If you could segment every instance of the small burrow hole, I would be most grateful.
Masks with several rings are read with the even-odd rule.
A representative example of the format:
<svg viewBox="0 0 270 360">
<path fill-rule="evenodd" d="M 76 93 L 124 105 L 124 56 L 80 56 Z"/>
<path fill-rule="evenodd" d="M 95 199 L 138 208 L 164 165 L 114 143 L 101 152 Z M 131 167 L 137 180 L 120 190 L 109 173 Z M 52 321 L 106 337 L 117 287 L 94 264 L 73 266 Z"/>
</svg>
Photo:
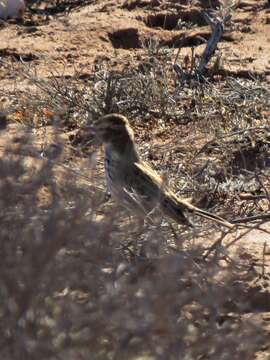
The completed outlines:
<svg viewBox="0 0 270 360">
<path fill-rule="evenodd" d="M 198 10 L 193 10 L 189 11 L 183 11 L 176 14 L 170 14 L 164 13 L 152 14 L 147 17 L 144 22 L 149 27 L 154 28 L 158 27 L 167 30 L 178 30 L 195 27 L 199 26 L 203 26 L 207 25 L 204 19 L 201 14 Z"/>
<path fill-rule="evenodd" d="M 134 28 L 128 28 L 126 29 L 121 29 L 114 32 L 109 33 L 108 35 L 111 42 L 114 48 L 121 48 L 126 49 L 137 48 L 141 48 L 141 43 L 139 37 L 138 30 Z"/>
<path fill-rule="evenodd" d="M 160 4 L 158 0 L 151 0 L 153 1 L 145 0 L 140 0 L 128 1 L 128 0 L 124 2 L 122 6 L 123 9 L 132 10 L 136 9 L 137 8 L 142 8 L 149 7 L 153 8 L 159 6 Z"/>
</svg>

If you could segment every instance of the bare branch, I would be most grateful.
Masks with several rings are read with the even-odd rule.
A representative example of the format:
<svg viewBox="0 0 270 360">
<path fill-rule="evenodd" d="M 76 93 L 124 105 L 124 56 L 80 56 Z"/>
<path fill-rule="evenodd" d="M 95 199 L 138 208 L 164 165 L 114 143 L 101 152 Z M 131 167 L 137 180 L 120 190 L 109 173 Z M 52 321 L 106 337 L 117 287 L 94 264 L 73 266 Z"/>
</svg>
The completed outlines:
<svg viewBox="0 0 270 360">
<path fill-rule="evenodd" d="M 202 75 L 205 71 L 205 69 L 208 63 L 215 52 L 218 43 L 223 33 L 225 24 L 231 19 L 231 15 L 227 15 L 222 19 L 214 19 L 210 17 L 210 15 L 203 11 L 203 15 L 208 24 L 210 25 L 212 30 L 212 34 L 208 41 L 207 45 L 202 55 L 197 71 L 199 75 Z"/>
</svg>

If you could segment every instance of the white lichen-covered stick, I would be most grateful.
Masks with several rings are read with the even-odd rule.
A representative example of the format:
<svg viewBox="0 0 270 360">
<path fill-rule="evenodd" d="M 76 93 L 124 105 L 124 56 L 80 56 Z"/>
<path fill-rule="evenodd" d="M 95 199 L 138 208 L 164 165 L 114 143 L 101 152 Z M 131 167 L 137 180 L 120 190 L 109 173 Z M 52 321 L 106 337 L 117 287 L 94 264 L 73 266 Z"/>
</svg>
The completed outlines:
<svg viewBox="0 0 270 360">
<path fill-rule="evenodd" d="M 224 30 L 224 25 L 231 19 L 231 15 L 227 15 L 222 19 L 217 19 L 219 18 L 214 19 L 209 16 L 210 15 L 204 12 L 203 15 L 208 24 L 210 25 L 212 30 L 212 34 L 208 41 L 207 45 L 202 55 L 197 71 L 200 75 L 204 73 L 206 66 L 214 53 L 217 47 L 217 45 L 221 37 Z"/>
</svg>

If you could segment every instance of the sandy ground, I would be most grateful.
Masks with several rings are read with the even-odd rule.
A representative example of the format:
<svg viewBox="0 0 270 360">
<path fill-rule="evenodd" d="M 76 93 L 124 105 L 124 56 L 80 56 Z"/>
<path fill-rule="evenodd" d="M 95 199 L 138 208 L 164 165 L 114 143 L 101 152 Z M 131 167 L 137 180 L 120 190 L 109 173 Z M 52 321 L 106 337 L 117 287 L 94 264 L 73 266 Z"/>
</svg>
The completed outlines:
<svg viewBox="0 0 270 360">
<path fill-rule="evenodd" d="M 201 38 L 208 39 L 211 33 L 201 15 L 204 1 L 199 4 L 195 1 L 193 5 L 179 5 L 160 1 L 120 0 L 111 1 L 93 0 L 68 12 L 56 13 L 48 6 L 35 11 L 27 10 L 21 21 L 11 20 L 0 25 L 0 59 L 15 65 L 20 59 L 34 68 L 39 77 L 44 78 L 50 76 L 52 69 L 57 70 L 64 76 L 73 74 L 74 68 L 79 69 L 83 75 L 89 76 L 95 63 L 101 58 L 115 58 L 116 63 L 124 63 L 132 65 L 141 52 L 145 39 L 156 38 L 163 45 L 173 47 L 180 43 L 184 44 L 182 55 L 189 54 L 191 45 L 196 47 L 196 52 L 200 53 L 203 47 Z M 226 30 L 218 47 L 224 61 L 221 66 L 230 74 L 246 77 L 250 75 L 270 79 L 270 11 L 267 1 L 241 1 L 237 9 L 233 11 L 231 23 Z M 254 307 L 254 318 L 259 316 L 265 330 L 270 334 L 270 269 L 269 265 L 270 255 L 270 235 L 263 231 L 253 230 L 244 236 L 238 244 L 243 250 L 242 256 L 251 257 L 261 275 L 259 282 L 261 295 Z M 0 96 L 2 100 L 6 97 L 5 89 L 12 87 L 16 81 L 16 87 L 23 87 L 25 83 L 14 78 L 11 68 L 0 68 Z M 175 30 L 176 25 L 179 19 L 184 19 L 190 29 Z M 258 359 L 270 359 L 270 350 L 268 346 L 258 355 Z M 42 134 L 35 133 L 37 143 L 42 142 Z M 17 133 L 18 128 L 10 127 L 9 134 Z M 5 141 L 1 139 L 1 148 L 7 139 L 5 135 Z M 270 223 L 264 228 L 270 231 Z M 229 243 L 235 236 L 225 240 Z"/>
<path fill-rule="evenodd" d="M 36 67 L 37 74 L 44 77 L 50 74 L 51 69 L 57 69 L 62 72 L 62 65 L 65 60 L 64 74 L 68 74 L 73 72 L 74 67 L 87 74 L 91 73 L 91 67 L 99 57 L 115 57 L 120 63 L 122 58 L 127 62 L 134 60 L 135 54 L 139 54 L 145 40 L 151 38 L 156 38 L 160 43 L 169 47 L 173 47 L 180 43 L 186 47 L 186 53 L 190 52 L 190 45 L 196 46 L 196 52 L 200 52 L 202 39 L 208 39 L 210 35 L 210 28 L 206 24 L 201 14 L 202 6 L 194 5 L 185 5 L 173 6 L 168 3 L 144 1 L 106 1 L 96 0 L 87 5 L 79 7 L 68 12 L 51 15 L 49 10 L 37 14 L 27 11 L 24 16 L 23 20 L 19 23 L 13 20 L 8 23 L 2 23 L 0 31 L 1 38 L 0 51 L 1 58 L 16 61 L 21 57 L 24 61 Z M 239 7 L 233 12 L 231 25 L 227 28 L 219 45 L 219 49 L 226 61 L 223 65 L 226 70 L 233 73 L 246 73 L 269 75 L 270 71 L 269 53 L 270 49 L 270 15 L 265 1 L 241 1 Z M 183 19 L 191 29 L 185 30 L 175 30 L 178 19 Z M 12 78 L 12 74 L 7 74 L 1 70 L 1 85 Z"/>
</svg>

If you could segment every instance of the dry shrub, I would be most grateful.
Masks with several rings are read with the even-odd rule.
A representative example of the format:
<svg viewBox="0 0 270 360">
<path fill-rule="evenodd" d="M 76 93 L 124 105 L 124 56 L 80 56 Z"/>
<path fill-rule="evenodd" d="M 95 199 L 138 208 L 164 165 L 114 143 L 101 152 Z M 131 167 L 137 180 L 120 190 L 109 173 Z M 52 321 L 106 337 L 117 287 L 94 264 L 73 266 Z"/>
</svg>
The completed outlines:
<svg viewBox="0 0 270 360">
<path fill-rule="evenodd" d="M 54 127 L 54 146 L 51 151 L 38 151 L 29 130 L 13 142 L 5 144 L 0 164 L 1 208 L 0 248 L 1 256 L 0 288 L 1 344 L 0 350 L 2 359 L 238 359 L 253 359 L 265 338 L 259 326 L 246 319 L 245 315 L 252 311 L 246 280 L 255 276 L 246 262 L 231 259 L 223 247 L 204 260 L 204 248 L 196 239 L 198 232 L 189 233 L 180 228 L 174 229 L 162 221 L 155 225 L 146 224 L 142 229 L 130 218 L 125 219 L 121 210 L 115 206 L 104 203 L 104 190 L 100 191 L 100 181 L 89 163 L 88 174 L 90 185 L 81 181 L 84 174 L 72 171 L 72 164 L 68 168 L 61 157 L 65 149 L 58 134 L 80 128 L 105 112 L 118 111 L 129 116 L 134 124 L 138 124 L 142 115 L 145 120 L 185 123 L 193 129 L 208 132 L 214 136 L 200 148 L 188 149 L 182 172 L 187 184 L 183 191 L 189 192 L 205 186 L 205 192 L 219 198 L 226 196 L 233 203 L 237 186 L 225 187 L 225 183 L 236 179 L 233 172 L 228 171 L 218 178 L 220 167 L 232 169 L 233 152 L 229 145 L 241 150 L 260 139 L 267 155 L 269 150 L 265 132 L 255 131 L 246 139 L 245 127 L 249 124 L 266 125 L 267 88 L 263 83 L 227 78 L 223 82 L 207 81 L 203 84 L 194 79 L 184 83 L 179 82 L 167 61 L 167 53 L 148 54 L 136 68 L 121 72 L 111 69 L 107 62 L 98 63 L 91 78 L 83 82 L 79 75 L 67 80 L 54 76 L 48 81 L 38 79 L 28 70 L 24 73 L 41 91 L 18 97 L 11 107 L 28 127 L 46 129 L 58 122 L 60 129 Z M 268 171 L 263 167 L 256 181 L 265 196 L 267 181 L 262 175 Z M 203 154 L 211 154 L 212 162 L 205 167 Z M 242 170 L 243 184 L 248 176 L 255 176 Z M 36 159 L 33 164 L 26 161 L 29 156 Z M 206 109 L 209 113 L 207 127 L 205 117 Z M 82 157 L 74 157 L 76 163 L 82 161 Z M 40 201 L 45 188 L 45 202 Z M 202 170 L 194 174 L 200 165 Z"/>
<path fill-rule="evenodd" d="M 167 231 L 160 231 L 162 225 L 146 225 L 141 233 L 130 221 L 120 224 L 117 208 L 107 209 L 106 216 L 98 216 L 103 201 L 102 194 L 91 191 L 80 183 L 72 173 L 61 173 L 57 162 L 61 157 L 62 146 L 56 128 L 54 140 L 58 145 L 58 151 L 46 158 L 37 157 L 36 162 L 26 162 L 27 153 L 33 156 L 38 153 L 29 132 L 16 137 L 13 143 L 6 143 L 0 165 L 1 187 L 1 305 L 1 357 L 7 359 L 120 359 L 143 358 L 176 359 L 180 358 L 239 359 L 252 359 L 263 338 L 262 333 L 258 327 L 240 316 L 244 313 L 250 311 L 247 297 L 239 281 L 251 273 L 245 267 L 232 261 L 224 263 L 223 254 L 206 261 L 202 260 L 203 249 L 199 246 L 190 246 L 184 251 L 180 238 L 170 239 Z M 50 195 L 45 203 L 41 202 L 40 194 L 46 186 Z"/>
<path fill-rule="evenodd" d="M 7 143 L 0 163 L 1 185 L 1 333 L 1 357 L 7 359 L 84 359 L 179 358 L 240 359 L 253 359 L 262 339 L 262 334 L 258 327 L 241 317 L 242 312 L 249 311 L 248 300 L 238 282 L 250 273 L 248 269 L 232 261 L 226 264 L 219 256 L 207 261 L 202 260 L 203 247 L 190 245 L 187 250 L 182 249 L 181 240 L 175 248 L 166 231 L 160 231 L 160 226 L 146 225 L 142 233 L 130 222 L 120 223 L 116 208 L 107 209 L 105 217 L 101 215 L 102 194 L 82 185 L 75 176 L 59 167 L 62 146 L 55 129 L 54 141 L 58 143 L 58 151 L 48 158 L 37 157 L 34 162 L 27 161 L 27 154 L 38 154 L 29 132 L 16 138 L 14 143 Z M 48 192 L 44 202 L 41 196 L 45 186 Z"/>
</svg>

